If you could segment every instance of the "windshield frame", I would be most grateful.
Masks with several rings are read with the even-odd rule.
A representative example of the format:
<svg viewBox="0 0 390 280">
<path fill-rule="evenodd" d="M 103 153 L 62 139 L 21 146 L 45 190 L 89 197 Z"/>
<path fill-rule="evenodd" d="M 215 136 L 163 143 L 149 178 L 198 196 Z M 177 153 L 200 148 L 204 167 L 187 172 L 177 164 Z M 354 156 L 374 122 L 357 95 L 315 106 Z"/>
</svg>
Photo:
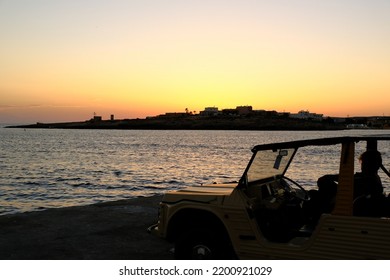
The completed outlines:
<svg viewBox="0 0 390 280">
<path fill-rule="evenodd" d="M 290 148 L 285 148 L 258 150 L 254 150 L 251 158 L 240 180 L 240 185 L 246 186 L 249 184 L 263 180 L 269 178 L 283 177 L 287 171 L 291 163 L 297 152 L 298 147 L 288 147 Z M 261 164 L 265 159 L 267 164 Z M 268 153 L 268 160 L 266 159 Z"/>
</svg>

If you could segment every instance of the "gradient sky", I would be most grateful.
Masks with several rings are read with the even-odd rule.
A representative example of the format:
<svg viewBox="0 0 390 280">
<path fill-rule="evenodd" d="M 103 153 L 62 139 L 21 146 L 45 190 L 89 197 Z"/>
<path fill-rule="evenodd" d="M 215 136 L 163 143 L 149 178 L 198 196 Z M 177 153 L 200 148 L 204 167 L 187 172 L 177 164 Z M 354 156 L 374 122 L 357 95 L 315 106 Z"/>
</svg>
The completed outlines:
<svg viewBox="0 0 390 280">
<path fill-rule="evenodd" d="M 46 122 L 87 120 L 95 114 L 108 118 L 111 113 L 117 118 L 141 118 L 169 112 L 200 111 L 206 107 L 233 108 L 242 105 L 252 105 L 254 109 L 276 110 L 295 113 L 302 109 L 330 116 L 390 115 L 390 0 L 384 0 L 297 0 L 163 0 L 0 0 L 0 122 Z"/>
</svg>

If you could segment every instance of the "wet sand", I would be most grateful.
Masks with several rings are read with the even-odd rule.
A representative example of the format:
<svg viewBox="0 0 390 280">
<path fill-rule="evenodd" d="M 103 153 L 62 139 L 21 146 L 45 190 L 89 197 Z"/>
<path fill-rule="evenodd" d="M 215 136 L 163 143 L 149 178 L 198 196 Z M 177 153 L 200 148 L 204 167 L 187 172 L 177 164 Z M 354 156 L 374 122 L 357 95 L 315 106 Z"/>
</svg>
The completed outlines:
<svg viewBox="0 0 390 280">
<path fill-rule="evenodd" d="M 161 200 L 161 196 L 130 199 L 84 206 L 71 207 L 0 216 L 0 259 L 5 260 L 120 260 L 124 259 L 137 260 L 174 259 L 171 252 L 172 244 L 147 233 L 146 229 L 157 220 L 158 205 Z"/>
</svg>

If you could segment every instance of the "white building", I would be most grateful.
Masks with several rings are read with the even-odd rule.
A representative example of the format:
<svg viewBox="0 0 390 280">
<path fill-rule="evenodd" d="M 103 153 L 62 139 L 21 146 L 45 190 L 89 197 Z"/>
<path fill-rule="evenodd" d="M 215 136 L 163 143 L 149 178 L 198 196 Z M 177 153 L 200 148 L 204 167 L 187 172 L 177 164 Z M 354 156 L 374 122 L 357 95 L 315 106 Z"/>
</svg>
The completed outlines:
<svg viewBox="0 0 390 280">
<path fill-rule="evenodd" d="M 302 110 L 295 114 L 290 114 L 290 117 L 293 118 L 297 119 L 312 120 L 322 121 L 323 119 L 323 114 L 310 113 L 309 111 Z"/>
<path fill-rule="evenodd" d="M 200 111 L 200 115 L 205 116 L 215 116 L 219 114 L 220 113 L 218 109 L 218 107 L 206 107 L 204 111 Z"/>
</svg>

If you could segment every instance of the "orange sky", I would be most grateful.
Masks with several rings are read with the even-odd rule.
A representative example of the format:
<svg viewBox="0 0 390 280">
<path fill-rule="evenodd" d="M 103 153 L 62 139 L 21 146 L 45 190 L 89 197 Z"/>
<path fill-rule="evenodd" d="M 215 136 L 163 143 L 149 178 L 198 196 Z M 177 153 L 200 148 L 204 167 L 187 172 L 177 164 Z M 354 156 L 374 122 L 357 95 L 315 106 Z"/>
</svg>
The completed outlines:
<svg viewBox="0 0 390 280">
<path fill-rule="evenodd" d="M 251 105 L 255 109 L 284 111 L 293 113 L 303 109 L 332 116 L 390 115 L 390 2 L 385 0 L 275 1 L 194 0 L 94 1 L 90 0 L 70 1 L 0 1 L 0 123 L 74 121 L 90 119 L 95 113 L 107 119 L 111 113 L 118 118 L 134 118 L 185 110 L 200 111 L 206 107 L 233 108 L 240 105 Z"/>
</svg>

